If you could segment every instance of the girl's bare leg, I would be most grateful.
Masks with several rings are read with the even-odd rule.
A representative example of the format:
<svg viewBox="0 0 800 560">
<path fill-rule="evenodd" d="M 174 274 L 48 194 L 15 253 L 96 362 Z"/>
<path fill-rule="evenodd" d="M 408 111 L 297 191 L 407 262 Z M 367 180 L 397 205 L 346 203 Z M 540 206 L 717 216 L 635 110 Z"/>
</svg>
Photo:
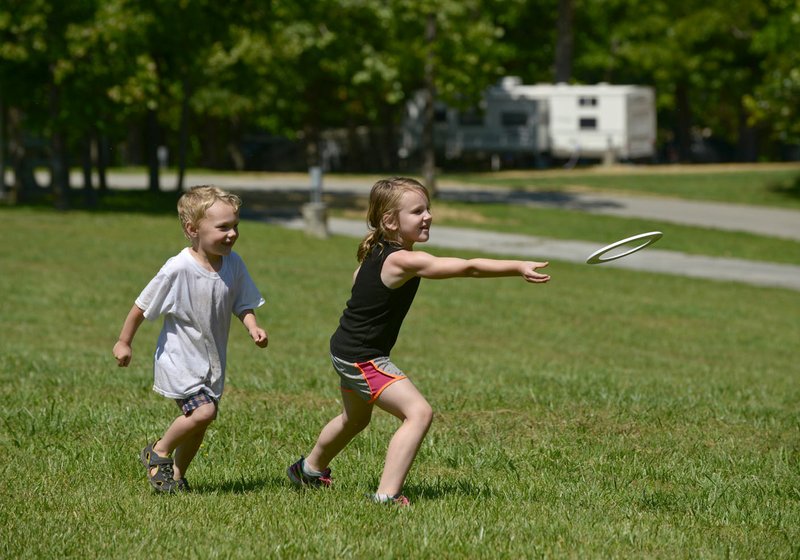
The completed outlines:
<svg viewBox="0 0 800 560">
<path fill-rule="evenodd" d="M 175 451 L 173 470 L 176 481 L 184 476 L 187 469 L 202 443 L 207 428 L 216 417 L 217 410 L 215 403 L 207 403 L 194 410 L 188 415 L 183 415 L 176 418 L 159 441 L 154 444 L 153 449 L 158 455 L 166 457 Z"/>
<path fill-rule="evenodd" d="M 373 405 L 369 403 L 352 391 L 342 391 L 343 412 L 329 422 L 322 430 L 314 447 L 305 460 L 306 465 L 312 470 L 323 471 L 346 445 L 370 423 Z"/>
<path fill-rule="evenodd" d="M 377 491 L 378 494 L 396 495 L 401 492 L 405 480 L 422 442 L 432 422 L 433 412 L 430 405 L 410 380 L 404 379 L 394 383 L 385 389 L 375 403 L 382 409 L 392 414 L 401 420 L 402 424 L 395 433 L 388 446 L 384 469 Z"/>
</svg>

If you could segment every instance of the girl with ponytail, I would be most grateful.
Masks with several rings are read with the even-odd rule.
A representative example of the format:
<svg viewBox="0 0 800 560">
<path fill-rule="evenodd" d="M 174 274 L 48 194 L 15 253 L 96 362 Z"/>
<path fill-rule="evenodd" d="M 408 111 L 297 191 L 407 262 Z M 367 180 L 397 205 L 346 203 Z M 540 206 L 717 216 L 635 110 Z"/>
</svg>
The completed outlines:
<svg viewBox="0 0 800 560">
<path fill-rule="evenodd" d="M 414 249 L 414 244 L 428 241 L 432 219 L 429 193 L 422 184 L 412 178 L 396 177 L 377 181 L 371 189 L 367 217 L 368 233 L 359 245 L 357 255 L 359 266 L 355 271 L 351 294 L 330 344 L 332 364 L 339 377 L 343 411 L 323 428 L 312 451 L 288 468 L 288 477 L 297 486 L 330 486 L 332 482 L 329 464 L 350 441 L 368 425 L 375 405 L 398 418 L 401 423 L 388 445 L 383 473 L 375 493 L 367 496 L 374 502 L 408 505 L 409 501 L 401 492 L 408 473 L 432 421 L 433 413 L 430 405 L 403 371 L 391 361 L 390 354 L 422 278 L 439 279 L 462 277 L 495 277 L 520 276 L 529 283 L 546 283 L 551 277 L 536 271 L 549 263 L 513 260 L 467 259 L 434 256 Z"/>
</svg>

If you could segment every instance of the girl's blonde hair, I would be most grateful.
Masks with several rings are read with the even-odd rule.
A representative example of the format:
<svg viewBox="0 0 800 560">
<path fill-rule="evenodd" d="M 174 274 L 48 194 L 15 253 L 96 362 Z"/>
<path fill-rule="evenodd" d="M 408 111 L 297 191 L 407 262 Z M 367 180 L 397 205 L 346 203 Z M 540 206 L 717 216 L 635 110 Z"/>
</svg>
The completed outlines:
<svg viewBox="0 0 800 560">
<path fill-rule="evenodd" d="M 430 198 L 427 188 L 415 179 L 403 177 L 395 177 L 377 181 L 370 190 L 369 205 L 367 216 L 367 224 L 369 232 L 359 245 L 357 253 L 358 262 L 362 263 L 375 246 L 381 246 L 385 242 L 399 242 L 398 233 L 389 231 L 385 227 L 384 221 L 388 214 L 390 219 L 396 218 L 399 208 L 400 199 L 405 192 L 414 191 L 422 193 L 429 204 Z"/>
<path fill-rule="evenodd" d="M 189 226 L 197 227 L 199 223 L 206 215 L 208 209 L 218 200 L 226 203 L 233 207 L 237 213 L 241 205 L 241 197 L 223 190 L 215 186 L 207 185 L 191 187 L 187 192 L 182 195 L 178 201 L 177 207 L 180 220 L 184 233 L 188 239 L 187 228 Z"/>
</svg>

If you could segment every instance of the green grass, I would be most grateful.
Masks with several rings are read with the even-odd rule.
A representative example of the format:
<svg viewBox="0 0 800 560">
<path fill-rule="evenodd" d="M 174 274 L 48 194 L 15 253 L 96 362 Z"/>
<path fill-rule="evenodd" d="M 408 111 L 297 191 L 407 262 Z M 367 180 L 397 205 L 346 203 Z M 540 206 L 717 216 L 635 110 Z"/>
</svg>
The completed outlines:
<svg viewBox="0 0 800 560">
<path fill-rule="evenodd" d="M 551 262 L 552 283 L 535 287 L 516 279 L 424 281 L 393 356 L 431 401 L 437 415 L 405 488 L 414 505 L 406 510 L 376 507 L 361 498 L 377 484 L 386 444 L 397 424 L 378 411 L 372 424 L 333 464 L 336 487 L 328 492 L 296 492 L 286 484 L 284 469 L 302 453 L 307 453 L 322 425 L 339 411 L 336 380 L 327 360 L 327 342 L 349 292 L 356 240 L 336 237 L 325 241 L 255 222 L 243 222 L 238 249 L 269 302 L 257 313 L 272 337 L 268 350 L 258 350 L 237 324 L 231 331 L 228 383 L 220 414 L 188 476 L 197 492 L 186 496 L 153 496 L 136 455 L 146 441 L 160 435 L 178 409 L 152 392 L 151 354 L 161 323 L 145 323 L 136 337 L 132 367 L 117 369 L 110 351 L 133 299 L 162 264 L 183 245 L 173 214 L 0 209 L 0 294 L 0 449 L 3 453 L 0 556 L 5 558 L 170 556 L 205 558 L 797 558 L 800 553 L 800 403 L 796 349 L 800 333 L 798 292 Z"/>
<path fill-rule="evenodd" d="M 585 170 L 579 169 L 568 171 L 551 170 L 542 172 L 510 172 L 486 174 L 448 175 L 448 179 L 462 180 L 472 183 L 551 192 L 561 192 L 573 190 L 616 191 L 637 194 L 662 195 L 689 199 L 796 208 L 800 208 L 800 164 L 783 164 L 770 166 L 747 165 L 673 166 L 618 168 L 606 170 L 601 167 Z"/>
</svg>

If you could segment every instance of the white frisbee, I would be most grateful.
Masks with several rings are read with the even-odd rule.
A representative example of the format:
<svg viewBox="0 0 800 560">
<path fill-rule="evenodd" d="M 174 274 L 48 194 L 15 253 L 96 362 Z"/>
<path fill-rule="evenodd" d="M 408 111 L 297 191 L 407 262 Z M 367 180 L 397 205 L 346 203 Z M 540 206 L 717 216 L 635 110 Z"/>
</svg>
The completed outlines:
<svg viewBox="0 0 800 560">
<path fill-rule="evenodd" d="M 610 244 L 600 249 L 589 256 L 586 260 L 587 264 L 598 264 L 615 260 L 629 255 L 647 247 L 661 238 L 663 234 L 659 231 L 653 231 L 629 237 Z M 605 255 L 613 250 L 640 241 L 644 242 L 629 249 L 611 255 L 606 257 Z"/>
</svg>

